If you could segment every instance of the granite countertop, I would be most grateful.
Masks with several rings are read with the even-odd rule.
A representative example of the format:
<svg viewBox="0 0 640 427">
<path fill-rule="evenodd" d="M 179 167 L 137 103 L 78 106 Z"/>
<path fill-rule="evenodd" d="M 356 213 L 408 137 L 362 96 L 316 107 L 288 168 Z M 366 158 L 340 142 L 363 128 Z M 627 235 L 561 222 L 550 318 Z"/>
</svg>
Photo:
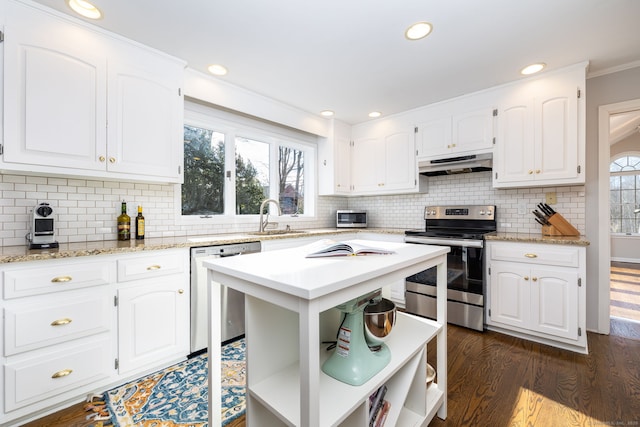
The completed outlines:
<svg viewBox="0 0 640 427">
<path fill-rule="evenodd" d="M 100 241 L 69 243 L 60 243 L 59 248 L 53 249 L 29 250 L 27 245 L 0 247 L 0 264 L 40 260 L 67 258 L 108 254 L 127 253 L 154 250 L 218 245 L 256 241 L 287 239 L 362 232 L 389 234 L 404 234 L 404 229 L 386 229 L 378 228 L 356 229 L 343 228 L 339 229 L 307 229 L 302 232 L 294 230 L 290 233 L 263 235 L 257 235 L 250 232 L 227 234 L 216 234 L 197 236 L 187 236 L 156 238 L 148 238 L 143 240 L 117 241 Z"/>
<path fill-rule="evenodd" d="M 485 235 L 485 240 L 490 241 L 505 241 L 512 242 L 537 243 L 582 246 L 589 246 L 590 242 L 583 236 L 545 236 L 540 233 L 517 233 L 497 232 Z"/>
</svg>

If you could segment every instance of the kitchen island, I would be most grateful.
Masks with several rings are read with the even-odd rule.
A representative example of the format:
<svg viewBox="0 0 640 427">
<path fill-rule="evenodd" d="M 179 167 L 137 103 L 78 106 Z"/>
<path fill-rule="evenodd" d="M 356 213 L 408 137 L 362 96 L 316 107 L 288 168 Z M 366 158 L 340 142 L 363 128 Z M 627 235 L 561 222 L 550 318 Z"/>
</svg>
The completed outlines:
<svg viewBox="0 0 640 427">
<path fill-rule="evenodd" d="M 317 258 L 305 258 L 307 247 L 301 247 L 228 258 L 211 259 L 203 264 L 209 269 L 210 349 L 217 348 L 220 342 L 219 283 L 245 293 L 247 354 L 247 426 L 254 426 L 368 426 L 369 395 L 386 384 L 391 407 L 387 425 L 427 425 L 436 413 L 442 420 L 446 417 L 446 256 L 451 249 L 447 247 L 361 240 L 357 243 L 394 250 L 395 254 Z M 391 352 L 391 362 L 362 386 L 352 386 L 333 379 L 321 371 L 320 366 L 328 356 L 323 341 L 335 339 L 340 320 L 337 305 L 375 290 L 387 284 L 437 265 L 438 287 L 438 319 L 434 321 L 399 313 L 396 325 L 387 343 Z M 209 425 L 220 425 L 220 361 L 217 352 L 209 352 Z M 437 338 L 437 364 L 438 382 L 426 387 L 426 343 Z"/>
</svg>

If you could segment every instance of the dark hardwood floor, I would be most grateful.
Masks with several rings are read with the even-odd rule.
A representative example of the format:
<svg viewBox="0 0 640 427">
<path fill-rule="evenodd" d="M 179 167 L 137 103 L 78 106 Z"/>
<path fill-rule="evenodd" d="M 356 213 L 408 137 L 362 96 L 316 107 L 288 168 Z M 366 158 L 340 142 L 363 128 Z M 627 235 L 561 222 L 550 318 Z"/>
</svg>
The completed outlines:
<svg viewBox="0 0 640 427">
<path fill-rule="evenodd" d="M 612 318 L 611 335 L 588 333 L 589 355 L 583 355 L 488 331 L 482 333 L 450 325 L 448 329 L 448 416 L 446 420 L 434 419 L 430 427 L 451 426 L 551 426 L 640 426 L 640 323 Z M 96 426 L 91 422 L 86 422 L 82 403 L 26 425 L 28 427 L 75 427 Z M 429 347 L 429 364 L 436 366 L 435 348 Z M 245 427 L 244 416 L 234 422 L 230 427 Z"/>
</svg>

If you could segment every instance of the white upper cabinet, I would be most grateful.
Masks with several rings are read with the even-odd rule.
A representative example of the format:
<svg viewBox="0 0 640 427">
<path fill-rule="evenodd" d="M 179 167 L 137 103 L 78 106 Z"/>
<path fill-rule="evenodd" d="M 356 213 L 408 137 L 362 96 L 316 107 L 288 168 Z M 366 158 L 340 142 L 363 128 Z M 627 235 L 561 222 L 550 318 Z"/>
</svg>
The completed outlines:
<svg viewBox="0 0 640 427">
<path fill-rule="evenodd" d="M 184 68 L 173 66 L 165 59 L 136 48 L 125 46 L 118 46 L 118 55 L 109 61 L 108 80 L 108 109 L 109 127 L 107 140 L 108 150 L 108 170 L 125 174 L 134 172 L 139 175 L 166 177 L 172 180 L 181 181 L 182 152 L 183 112 L 184 107 L 180 90 Z"/>
<path fill-rule="evenodd" d="M 498 117 L 499 128 L 494 157 L 494 187 L 521 187 L 583 184 L 585 180 L 584 166 L 585 162 L 584 102 L 585 64 L 580 64 L 569 69 L 550 76 L 527 82 L 505 91 L 500 102 Z"/>
<path fill-rule="evenodd" d="M 107 60 L 101 40 L 95 34 L 80 27 L 66 24 L 41 13 L 30 13 L 10 1 L 5 34 L 4 115 L 5 131 L 3 159 L 5 163 L 22 165 L 29 170 L 33 165 L 52 166 L 90 170 L 100 168 L 98 156 L 106 151 L 106 80 Z"/>
<path fill-rule="evenodd" d="M 493 147 L 494 137 L 494 119 L 496 110 L 492 107 L 481 108 L 470 110 L 460 100 L 436 107 L 443 112 L 434 113 L 432 109 L 427 115 L 431 117 L 417 125 L 417 142 L 418 158 L 423 159 L 438 157 L 454 156 L 460 153 L 470 154 L 491 151 Z"/>
<path fill-rule="evenodd" d="M 354 129 L 352 150 L 351 154 L 352 180 L 352 194 L 377 194 L 418 192 L 418 182 L 415 150 L 414 127 L 409 125 L 389 126 L 387 121 L 381 125 L 367 126 L 361 126 Z"/>
<path fill-rule="evenodd" d="M 320 140 L 318 145 L 319 161 L 319 195 L 349 195 L 351 191 L 351 127 L 345 123 L 332 119 L 330 126 L 329 136 Z"/>
<path fill-rule="evenodd" d="M 2 164 L 4 170 L 64 175 L 166 182 L 181 182 L 183 97 L 180 91 L 185 63 L 93 29 L 77 21 L 11 1 L 7 5 L 5 32 L 4 115 L 5 128 Z"/>
</svg>

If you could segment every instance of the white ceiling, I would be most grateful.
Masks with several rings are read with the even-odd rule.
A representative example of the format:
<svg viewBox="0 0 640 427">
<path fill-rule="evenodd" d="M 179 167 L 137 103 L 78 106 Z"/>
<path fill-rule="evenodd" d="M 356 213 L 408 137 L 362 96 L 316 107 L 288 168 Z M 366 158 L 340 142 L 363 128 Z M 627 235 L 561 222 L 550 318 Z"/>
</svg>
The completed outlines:
<svg viewBox="0 0 640 427">
<path fill-rule="evenodd" d="M 640 110 L 627 111 L 629 112 L 613 114 L 610 117 L 610 136 L 609 143 L 612 145 L 625 139 L 635 133 L 640 132 Z"/>
<path fill-rule="evenodd" d="M 353 124 L 368 121 L 367 112 L 378 110 L 388 115 L 519 79 L 519 69 L 533 62 L 546 61 L 548 71 L 589 59 L 591 74 L 640 62 L 640 0 L 315 0 L 92 0 L 105 16 L 94 24 L 186 60 L 191 68 L 205 72 L 208 65 L 218 63 L 226 66 L 230 73 L 221 79 L 314 114 L 326 109 L 334 110 L 338 119 Z M 435 30 L 425 39 L 409 43 L 403 35 L 408 25 L 418 21 L 431 21 Z M 73 15 L 64 0 L 35 0 L 40 3 Z"/>
</svg>

